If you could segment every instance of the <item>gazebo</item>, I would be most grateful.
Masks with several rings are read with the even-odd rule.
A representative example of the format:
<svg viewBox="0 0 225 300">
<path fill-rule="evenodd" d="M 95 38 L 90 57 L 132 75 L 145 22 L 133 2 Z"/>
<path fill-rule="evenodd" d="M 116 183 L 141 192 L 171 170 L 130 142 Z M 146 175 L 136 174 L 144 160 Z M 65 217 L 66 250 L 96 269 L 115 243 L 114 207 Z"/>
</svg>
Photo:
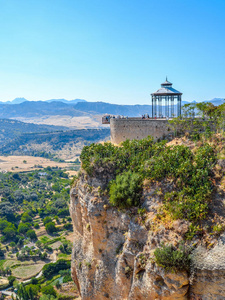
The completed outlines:
<svg viewBox="0 0 225 300">
<path fill-rule="evenodd" d="M 152 98 L 152 118 L 164 118 L 162 117 L 170 118 L 177 117 L 181 115 L 181 99 L 182 93 L 176 90 L 172 87 L 172 83 L 167 80 L 167 77 L 165 82 L 161 84 L 161 88 L 156 91 L 156 92 L 151 94 Z"/>
</svg>

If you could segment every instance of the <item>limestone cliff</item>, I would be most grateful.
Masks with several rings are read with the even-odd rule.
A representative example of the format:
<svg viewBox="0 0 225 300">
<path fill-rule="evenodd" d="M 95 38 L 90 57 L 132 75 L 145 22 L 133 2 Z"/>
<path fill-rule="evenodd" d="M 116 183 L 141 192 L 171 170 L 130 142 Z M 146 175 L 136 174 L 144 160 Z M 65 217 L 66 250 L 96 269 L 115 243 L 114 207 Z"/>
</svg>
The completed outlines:
<svg viewBox="0 0 225 300">
<path fill-rule="evenodd" d="M 188 229 L 188 222 L 177 220 L 166 226 L 161 225 L 157 227 L 154 217 L 161 202 L 160 194 L 157 187 L 153 184 L 144 188 L 142 199 L 148 215 L 147 219 L 138 214 L 135 207 L 126 211 L 120 211 L 109 204 L 108 196 L 103 193 L 110 179 L 110 171 L 99 167 L 97 173 L 90 177 L 83 171 L 71 191 L 71 201 L 70 210 L 74 228 L 75 236 L 72 258 L 72 275 L 83 300 L 124 299 L 197 299 L 225 299 L 225 235 L 221 235 L 218 241 L 214 240 L 215 246 L 208 250 L 200 242 L 193 252 L 193 266 L 189 275 L 186 271 L 168 272 L 164 269 L 156 265 L 153 259 L 153 251 L 163 242 L 177 244 L 184 236 Z"/>
</svg>

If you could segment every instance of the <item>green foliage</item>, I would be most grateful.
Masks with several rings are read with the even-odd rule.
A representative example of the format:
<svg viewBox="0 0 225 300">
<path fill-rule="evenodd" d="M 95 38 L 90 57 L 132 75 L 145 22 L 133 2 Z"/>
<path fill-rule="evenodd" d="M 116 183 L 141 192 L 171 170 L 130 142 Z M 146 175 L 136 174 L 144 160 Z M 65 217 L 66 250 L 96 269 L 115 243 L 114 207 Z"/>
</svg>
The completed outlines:
<svg viewBox="0 0 225 300">
<path fill-rule="evenodd" d="M 128 208 L 134 206 L 138 206 L 140 202 L 141 190 L 141 178 L 139 174 L 129 171 L 121 174 L 122 175 L 117 175 L 116 180 L 112 181 L 110 185 L 109 196 L 110 194 L 110 202 L 113 206 L 117 206 L 120 208 Z"/>
<path fill-rule="evenodd" d="M 39 229 L 40 227 L 38 223 L 35 223 L 34 226 L 35 229 Z"/>
<path fill-rule="evenodd" d="M 47 232 L 51 234 L 57 231 L 56 226 L 55 228 L 55 223 L 54 222 L 50 222 L 46 224 L 45 223 L 45 228 Z"/>
<path fill-rule="evenodd" d="M 190 248 L 185 248 L 182 244 L 177 250 L 174 246 L 170 245 L 162 245 L 162 247 L 158 248 L 154 251 L 155 261 L 158 265 L 164 268 L 169 271 L 176 270 L 189 270 L 190 266 Z"/>
<path fill-rule="evenodd" d="M 218 234 L 219 234 L 224 231 L 225 227 L 225 226 L 221 224 L 217 224 L 213 226 L 213 233 Z"/>
<path fill-rule="evenodd" d="M 14 281 L 16 280 L 16 277 L 11 275 L 9 277 L 8 275 L 9 286 L 12 286 Z"/>
<path fill-rule="evenodd" d="M 19 286 L 18 284 L 17 298 L 20 300 L 33 300 L 37 299 L 37 297 L 39 290 L 39 285 L 35 285 L 31 284 L 27 285 L 20 284 Z"/>
<path fill-rule="evenodd" d="M 57 289 L 60 289 L 61 288 L 61 284 L 60 284 L 59 280 L 57 280 L 55 285 Z"/>
<path fill-rule="evenodd" d="M 65 275 L 63 279 L 63 283 L 65 283 L 73 281 L 71 275 L 72 274 L 69 274 Z"/>
<path fill-rule="evenodd" d="M 32 217 L 27 213 L 29 212 L 25 212 L 22 214 L 21 221 L 24 223 L 31 223 L 33 221 Z"/>
<path fill-rule="evenodd" d="M 30 229 L 30 226 L 28 224 L 24 223 L 20 223 L 18 227 L 18 229 L 19 233 L 24 234 Z"/>
<path fill-rule="evenodd" d="M 46 294 L 42 295 L 39 299 L 40 300 L 56 300 L 60 298 L 57 298 L 51 295 L 44 295 Z"/>
<path fill-rule="evenodd" d="M 31 230 L 28 230 L 26 234 L 27 236 L 28 237 L 32 240 L 37 240 L 37 238 L 36 234 L 34 230 L 30 229 Z"/>
<path fill-rule="evenodd" d="M 71 254 L 72 252 L 72 247 L 70 242 L 66 241 L 61 244 L 63 245 L 60 245 L 59 249 L 62 253 L 67 254 Z"/>
<path fill-rule="evenodd" d="M 195 235 L 200 231 L 200 229 L 199 225 L 194 225 L 192 222 L 189 226 L 189 230 L 188 231 L 185 235 L 186 239 L 188 240 L 192 240 Z"/>
<path fill-rule="evenodd" d="M 43 271 L 43 275 L 45 278 L 49 278 L 53 275 L 57 273 L 61 270 L 65 270 L 70 269 L 71 266 L 70 261 L 64 260 L 65 259 L 61 259 L 54 263 L 50 263 L 45 265 L 44 266 L 42 270 Z"/>
<path fill-rule="evenodd" d="M 165 195 L 165 207 L 171 214 L 175 218 L 183 218 L 192 221 L 194 221 L 205 218 L 208 210 L 208 203 L 213 189 L 212 184 L 210 180 L 212 175 L 211 171 L 216 161 L 216 157 L 213 148 L 207 144 L 202 147 L 198 148 L 196 155 L 194 157 L 190 152 L 190 155 L 185 157 L 185 161 L 180 163 L 176 168 L 174 172 L 170 172 L 171 177 L 175 180 L 177 186 L 177 190 L 172 192 Z"/>
<path fill-rule="evenodd" d="M 185 104 L 182 108 L 183 111 L 181 116 L 169 121 L 176 133 L 179 132 L 179 134 L 188 134 L 192 140 L 197 140 L 201 139 L 210 138 L 213 132 L 221 131 L 223 132 L 225 128 L 225 104 L 220 105 L 216 106 L 209 102 L 200 102 L 202 103 L 191 104 Z M 198 118 L 194 117 L 197 112 Z"/>
<path fill-rule="evenodd" d="M 164 194 L 164 209 L 168 211 L 174 219 L 183 218 L 194 222 L 206 217 L 208 210 L 208 204 L 210 200 L 213 189 L 211 179 L 213 175 L 212 170 L 216 162 L 216 155 L 213 147 L 206 143 L 194 153 L 187 147 L 182 145 L 172 146 L 165 146 L 166 141 L 154 143 L 150 137 L 139 141 L 135 140 L 122 142 L 121 147 L 117 147 L 109 143 L 101 144 L 93 144 L 84 148 L 81 155 L 82 166 L 85 171 L 90 175 L 94 174 L 98 176 L 98 171 L 100 166 L 104 169 L 109 178 L 109 194 L 111 204 L 120 208 L 128 208 L 132 206 L 139 206 L 142 188 L 142 183 L 145 178 L 151 181 L 157 181 L 168 180 L 174 184 L 173 192 Z"/>
<path fill-rule="evenodd" d="M 56 292 L 53 286 L 49 285 L 47 286 L 45 286 L 41 288 L 41 292 L 44 294 L 49 295 L 51 295 L 55 297 L 57 296 Z"/>
<path fill-rule="evenodd" d="M 43 224 L 46 225 L 48 223 L 52 222 L 52 218 L 48 216 L 43 219 Z"/>
</svg>

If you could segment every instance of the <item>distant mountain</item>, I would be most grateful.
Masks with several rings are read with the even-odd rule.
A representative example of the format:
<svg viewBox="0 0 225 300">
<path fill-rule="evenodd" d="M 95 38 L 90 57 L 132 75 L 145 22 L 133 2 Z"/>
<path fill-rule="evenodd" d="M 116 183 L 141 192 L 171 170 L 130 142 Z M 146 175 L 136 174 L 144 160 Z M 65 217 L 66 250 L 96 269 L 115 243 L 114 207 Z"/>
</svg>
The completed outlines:
<svg viewBox="0 0 225 300">
<path fill-rule="evenodd" d="M 49 100 L 38 100 L 40 101 L 47 102 L 51 103 L 49 102 L 60 102 L 74 105 L 75 104 L 79 102 L 86 102 L 86 100 L 82 99 L 67 100 L 65 99 L 51 99 Z M 32 102 L 39 102 L 37 101 L 31 101 L 24 98 L 15 98 L 14 100 L 10 101 L 8 101 L 4 102 L 0 101 L 0 104 L 18 104 L 29 101 Z"/>
<path fill-rule="evenodd" d="M 206 102 L 210 102 L 214 105 L 217 106 L 222 104 L 225 103 L 225 99 L 223 98 L 213 98 L 215 99 L 204 101 Z"/>
<path fill-rule="evenodd" d="M 20 104 L 21 103 L 29 101 L 28 100 L 24 98 L 16 98 L 9 103 L 11 104 Z"/>
<path fill-rule="evenodd" d="M 119 105 L 102 102 L 84 102 L 86 103 L 79 102 L 73 107 L 77 110 L 85 112 L 92 114 L 105 114 L 122 115 L 131 117 L 140 116 L 147 113 L 151 116 L 152 109 L 152 105 Z M 186 101 L 182 101 L 182 105 L 183 105 L 190 102 Z"/>
<path fill-rule="evenodd" d="M 10 105 L 1 103 L 0 106 L 0 118 L 4 118 L 27 117 L 40 117 L 48 115 L 61 115 L 78 116 L 82 116 L 87 115 L 87 113 L 75 109 L 73 105 L 69 105 L 65 103 L 61 102 L 55 102 L 57 101 L 52 102 L 38 101 L 25 101 L 25 102 L 18 104 L 12 104 Z"/>
<path fill-rule="evenodd" d="M 79 102 L 87 102 L 86 100 L 82 99 L 67 100 L 65 99 L 49 99 L 51 100 L 46 100 L 46 102 L 62 102 L 68 104 L 75 104 Z"/>
<path fill-rule="evenodd" d="M 122 115 L 131 117 L 140 116 L 147 113 L 151 116 L 152 109 L 151 102 L 147 105 L 124 105 L 112 104 L 104 102 L 88 102 L 81 99 L 77 99 L 69 101 L 64 99 L 53 99 L 45 101 L 28 101 L 23 98 L 17 98 L 12 101 L 19 102 L 24 100 L 24 102 L 17 104 L 10 104 L 0 103 L 0 118 L 16 118 L 20 117 L 27 118 L 37 118 L 45 116 L 55 116 L 55 115 L 76 117 L 89 115 L 90 116 L 104 114 Z M 223 98 L 215 98 L 209 101 L 215 105 L 223 104 Z M 182 101 L 182 105 L 189 103 L 191 103 L 186 101 Z M 195 101 L 191 102 L 194 103 Z"/>
</svg>

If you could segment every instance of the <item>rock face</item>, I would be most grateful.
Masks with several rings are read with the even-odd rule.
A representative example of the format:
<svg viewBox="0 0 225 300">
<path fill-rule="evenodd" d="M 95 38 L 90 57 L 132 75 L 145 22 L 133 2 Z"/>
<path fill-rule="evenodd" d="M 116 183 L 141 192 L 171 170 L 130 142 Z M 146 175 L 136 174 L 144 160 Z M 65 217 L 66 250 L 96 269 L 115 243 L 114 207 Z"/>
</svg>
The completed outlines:
<svg viewBox="0 0 225 300">
<path fill-rule="evenodd" d="M 163 242 L 168 243 L 181 239 L 186 232 L 188 227 L 184 220 L 174 222 L 172 231 L 162 226 L 152 231 L 151 220 L 145 223 L 136 209 L 122 212 L 109 205 L 109 200 L 104 191 L 110 178 L 110 172 L 99 168 L 98 173 L 91 177 L 82 172 L 79 179 L 71 190 L 71 200 L 70 209 L 75 235 L 72 258 L 72 276 L 83 300 L 98 300 L 109 299 L 118 300 L 127 299 L 131 300 L 152 299 L 172 300 L 179 299 L 225 299 L 225 248 L 223 238 L 211 252 L 202 247 L 197 248 L 193 256 L 193 268 L 195 272 L 191 276 L 185 271 L 171 273 L 156 265 L 152 259 L 154 250 Z M 152 186 L 150 191 L 146 190 L 143 196 L 144 206 L 149 214 L 154 216 L 158 205 L 160 205 L 160 199 Z"/>
<path fill-rule="evenodd" d="M 194 251 L 193 256 L 193 264 L 196 271 L 191 290 L 192 299 L 214 300 L 218 300 L 225 299 L 225 233 L 219 239 L 217 245 L 212 249 L 208 251 L 202 246 L 197 247 Z"/>
</svg>

